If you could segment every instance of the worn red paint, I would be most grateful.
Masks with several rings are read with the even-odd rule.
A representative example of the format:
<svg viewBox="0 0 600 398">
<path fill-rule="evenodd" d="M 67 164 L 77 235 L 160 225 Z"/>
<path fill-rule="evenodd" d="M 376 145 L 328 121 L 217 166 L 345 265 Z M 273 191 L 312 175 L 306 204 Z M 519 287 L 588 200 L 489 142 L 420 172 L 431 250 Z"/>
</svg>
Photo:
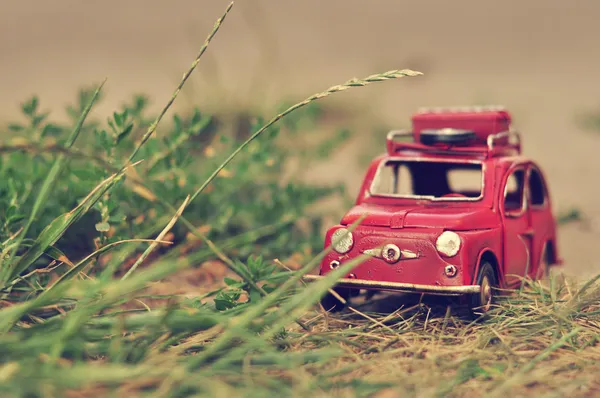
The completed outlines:
<svg viewBox="0 0 600 398">
<path fill-rule="evenodd" d="M 333 250 L 322 260 L 320 275 L 330 272 L 332 260 L 342 264 L 366 251 L 373 250 L 390 243 L 417 256 L 401 257 L 397 262 L 390 264 L 380 257 L 372 256 L 352 271 L 352 277 L 359 280 L 400 283 L 442 287 L 476 285 L 477 275 L 483 258 L 495 266 L 499 288 L 514 288 L 524 275 L 535 277 L 546 247 L 550 265 L 560 264 L 556 241 L 556 225 L 545 179 L 538 165 L 532 160 L 522 155 L 520 141 L 512 143 L 511 138 L 519 135 L 510 129 L 511 117 L 505 110 L 491 109 L 468 109 L 416 113 L 412 118 L 413 130 L 407 134 L 413 142 L 398 142 L 392 133 L 388 136 L 386 153 L 374 159 L 368 168 L 354 206 L 344 216 L 339 224 L 329 229 L 325 237 L 325 247 L 331 246 L 331 236 L 336 229 L 348 227 L 362 216 L 367 215 L 352 233 L 353 245 L 348 252 L 342 254 Z M 445 143 L 425 145 L 420 142 L 420 133 L 426 130 L 441 130 L 449 128 L 475 132 L 471 141 L 449 144 Z M 451 190 L 444 176 L 453 169 L 481 177 L 482 186 L 475 185 L 470 191 Z M 456 255 L 449 257 L 442 255 L 436 247 L 436 241 L 443 231 L 454 231 L 460 237 L 460 246 Z M 394 165 L 405 165 L 412 174 L 412 196 L 401 195 L 394 176 L 400 172 Z M 505 190 L 510 178 L 516 180 L 516 191 Z M 455 275 L 447 276 L 444 270 L 450 264 L 456 267 Z M 389 183 L 391 192 L 383 192 L 379 185 Z M 389 171 L 391 177 L 383 177 L 384 173 Z"/>
</svg>

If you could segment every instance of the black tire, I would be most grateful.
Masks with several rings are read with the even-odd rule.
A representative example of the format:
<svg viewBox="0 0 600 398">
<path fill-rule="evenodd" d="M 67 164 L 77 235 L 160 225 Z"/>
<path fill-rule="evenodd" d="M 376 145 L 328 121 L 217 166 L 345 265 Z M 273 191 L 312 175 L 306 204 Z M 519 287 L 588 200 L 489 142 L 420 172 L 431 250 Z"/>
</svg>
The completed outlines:
<svg viewBox="0 0 600 398">
<path fill-rule="evenodd" d="M 492 265 L 487 262 L 483 262 L 480 267 L 475 284 L 481 285 L 481 289 L 480 293 L 471 295 L 469 298 L 469 309 L 473 316 L 477 317 L 481 316 L 485 316 L 488 314 L 496 300 L 496 294 L 495 290 L 498 286 L 498 282 Z"/>
<path fill-rule="evenodd" d="M 369 289 L 366 294 L 365 300 L 367 301 L 372 299 L 373 297 L 379 293 L 381 293 L 377 290 Z"/>
<path fill-rule="evenodd" d="M 551 258 L 550 247 L 548 243 L 545 243 L 542 252 L 542 256 L 540 260 L 540 265 L 539 263 L 538 268 L 536 271 L 535 279 L 538 280 L 543 281 L 549 278 L 550 274 L 550 265 L 551 267 L 550 260 Z"/>
<path fill-rule="evenodd" d="M 339 300 L 333 295 L 328 292 L 321 298 L 320 303 L 324 310 L 330 312 L 335 313 L 341 311 L 347 306 Z M 347 302 L 349 300 L 351 293 L 350 289 L 337 287 L 332 289 Z"/>
</svg>

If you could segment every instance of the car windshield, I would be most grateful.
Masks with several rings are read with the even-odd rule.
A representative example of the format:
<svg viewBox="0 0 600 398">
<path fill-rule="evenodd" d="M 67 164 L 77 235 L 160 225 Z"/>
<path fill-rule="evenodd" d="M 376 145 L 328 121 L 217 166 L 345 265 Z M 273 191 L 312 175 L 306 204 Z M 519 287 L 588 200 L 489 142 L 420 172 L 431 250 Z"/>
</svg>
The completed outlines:
<svg viewBox="0 0 600 398">
<path fill-rule="evenodd" d="M 439 200 L 477 200 L 482 197 L 483 183 L 482 163 L 463 163 L 446 161 L 387 160 L 380 165 L 369 192 L 375 196 L 388 196 L 404 198 Z"/>
</svg>

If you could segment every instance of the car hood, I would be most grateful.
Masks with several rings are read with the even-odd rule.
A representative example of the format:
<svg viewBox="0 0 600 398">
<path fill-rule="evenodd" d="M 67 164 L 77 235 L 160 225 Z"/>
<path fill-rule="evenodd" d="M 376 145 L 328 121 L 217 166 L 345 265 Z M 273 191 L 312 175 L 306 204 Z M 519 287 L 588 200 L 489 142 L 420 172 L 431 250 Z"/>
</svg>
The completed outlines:
<svg viewBox="0 0 600 398">
<path fill-rule="evenodd" d="M 364 215 L 365 217 L 360 224 L 364 226 L 374 226 L 394 228 L 407 228 L 411 227 L 430 228 L 439 228 L 453 230 L 462 230 L 485 229 L 493 228 L 498 226 L 498 217 L 491 209 L 478 207 L 474 208 L 449 206 L 445 207 L 427 207 L 423 206 L 405 207 L 386 206 L 367 204 L 361 204 L 350 209 L 342 219 L 340 224 L 351 225 Z"/>
</svg>

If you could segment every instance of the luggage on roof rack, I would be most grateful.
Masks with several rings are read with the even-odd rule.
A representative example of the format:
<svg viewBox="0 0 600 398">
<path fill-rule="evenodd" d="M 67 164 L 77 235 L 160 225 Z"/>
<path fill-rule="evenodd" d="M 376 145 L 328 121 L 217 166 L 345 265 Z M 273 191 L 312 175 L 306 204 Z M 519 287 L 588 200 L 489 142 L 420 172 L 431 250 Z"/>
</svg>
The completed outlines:
<svg viewBox="0 0 600 398">
<path fill-rule="evenodd" d="M 478 137 L 475 132 L 471 130 L 448 128 L 444 128 L 442 129 L 436 129 L 422 130 L 420 133 L 420 142 L 426 145 L 445 144 L 459 145 L 464 144 L 462 145 L 468 144 Z"/>
<path fill-rule="evenodd" d="M 473 155 L 489 157 L 516 154 L 521 153 L 521 143 L 519 133 L 511 129 L 511 116 L 503 107 L 497 106 L 482 107 L 423 108 L 412 116 L 413 131 L 391 131 L 387 138 L 387 148 L 390 155 L 396 154 L 401 151 L 436 152 L 457 155 Z M 414 142 L 397 142 L 396 139 L 402 136 L 407 137 L 412 136 Z"/>
<path fill-rule="evenodd" d="M 473 144 L 480 143 L 478 144 L 485 145 L 489 136 L 510 130 L 511 122 L 511 116 L 504 108 L 497 106 L 489 107 L 463 107 L 441 108 L 423 108 L 412 117 L 413 130 L 416 142 L 422 142 L 421 137 L 422 132 L 430 130 L 437 130 L 450 129 L 471 131 L 475 136 L 472 140 Z"/>
</svg>

